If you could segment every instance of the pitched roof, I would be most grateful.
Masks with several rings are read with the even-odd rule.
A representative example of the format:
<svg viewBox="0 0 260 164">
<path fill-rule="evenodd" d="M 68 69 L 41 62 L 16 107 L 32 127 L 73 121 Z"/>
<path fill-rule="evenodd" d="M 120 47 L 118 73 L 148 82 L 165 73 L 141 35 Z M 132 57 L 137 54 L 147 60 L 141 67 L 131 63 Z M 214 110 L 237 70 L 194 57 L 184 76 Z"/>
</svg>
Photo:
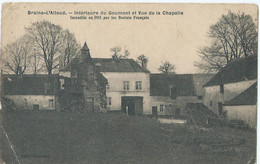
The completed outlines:
<svg viewBox="0 0 260 164">
<path fill-rule="evenodd" d="M 3 86 L 3 95 L 53 95 L 56 93 L 54 92 L 58 90 L 58 75 L 54 75 L 38 74 L 37 75 L 31 74 L 26 74 L 22 75 L 2 75 L 1 80 L 2 78 Z M 47 92 L 46 88 L 47 89 L 49 90 Z"/>
<path fill-rule="evenodd" d="M 150 74 L 150 95 L 153 96 L 170 96 L 170 88 L 172 87 L 176 87 L 177 91 L 179 96 L 196 96 L 196 90 L 195 88 L 192 74 Z"/>
<path fill-rule="evenodd" d="M 255 79 L 257 78 L 257 56 L 255 55 L 253 55 L 246 58 L 243 58 L 235 60 L 230 62 L 223 68 L 207 83 L 203 86 L 210 86 L 223 84 L 236 82 Z"/>
<path fill-rule="evenodd" d="M 215 75 L 213 74 L 193 74 L 192 77 L 193 75 L 193 79 L 196 91 L 196 94 L 201 96 L 204 95 L 204 91 L 203 86 Z"/>
<path fill-rule="evenodd" d="M 227 106 L 244 105 L 256 105 L 257 99 L 257 82 L 256 82 L 250 86 L 250 87 L 234 98 L 229 101 L 228 101 L 223 104 Z"/>
<path fill-rule="evenodd" d="M 144 72 L 149 73 L 149 71 L 140 66 L 137 62 L 132 59 L 121 59 L 103 58 L 92 58 L 93 63 L 97 65 L 100 65 L 100 71 L 103 72 Z M 72 58 L 74 59 L 63 69 L 60 71 L 70 71 L 72 65 L 77 65 L 77 62 L 78 64 L 80 60 L 77 56 L 76 58 Z"/>
<path fill-rule="evenodd" d="M 144 72 L 148 73 L 149 71 L 140 66 L 137 62 L 132 59 L 121 59 L 103 58 L 92 58 L 93 62 L 96 64 L 100 64 L 101 66 L 100 70 L 102 71 L 100 72 Z"/>
</svg>

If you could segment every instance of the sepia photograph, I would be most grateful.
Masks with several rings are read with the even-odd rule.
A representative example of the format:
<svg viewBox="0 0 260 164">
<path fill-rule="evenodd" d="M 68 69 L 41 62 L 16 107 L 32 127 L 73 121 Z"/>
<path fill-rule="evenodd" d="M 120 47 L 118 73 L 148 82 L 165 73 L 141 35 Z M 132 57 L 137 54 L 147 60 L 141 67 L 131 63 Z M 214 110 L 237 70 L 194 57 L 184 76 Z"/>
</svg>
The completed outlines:
<svg viewBox="0 0 260 164">
<path fill-rule="evenodd" d="M 126 163 L 157 164 L 257 164 L 257 106 L 258 20 L 258 6 L 254 4 L 224 3 L 220 4 L 186 3 L 104 3 L 10 2 L 4 2 L 1 8 L 0 103 L 0 164 L 75 164 L 122 164 Z"/>
</svg>

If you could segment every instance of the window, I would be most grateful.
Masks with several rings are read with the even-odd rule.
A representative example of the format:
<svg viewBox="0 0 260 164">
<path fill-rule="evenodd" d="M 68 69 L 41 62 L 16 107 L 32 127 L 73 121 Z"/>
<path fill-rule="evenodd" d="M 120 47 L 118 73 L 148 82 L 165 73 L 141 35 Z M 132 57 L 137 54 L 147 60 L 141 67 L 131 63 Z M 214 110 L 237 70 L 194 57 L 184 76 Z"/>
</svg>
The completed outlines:
<svg viewBox="0 0 260 164">
<path fill-rule="evenodd" d="M 210 106 L 212 106 L 212 101 L 210 101 Z"/>
<path fill-rule="evenodd" d="M 160 105 L 160 112 L 163 112 L 163 105 Z"/>
<path fill-rule="evenodd" d="M 54 107 L 54 103 L 53 99 L 50 99 L 49 102 L 49 107 L 52 108 Z"/>
<path fill-rule="evenodd" d="M 113 98 L 109 97 L 107 99 L 107 104 L 110 105 L 112 104 L 112 99 Z"/>
<path fill-rule="evenodd" d="M 142 81 L 136 81 L 136 90 L 142 90 Z"/>
<path fill-rule="evenodd" d="M 201 100 L 202 100 L 203 96 L 198 96 L 198 99 Z"/>
<path fill-rule="evenodd" d="M 108 90 L 110 89 L 110 85 L 108 83 L 106 86 L 107 91 Z"/>
<path fill-rule="evenodd" d="M 129 81 L 123 81 L 123 90 L 129 90 Z"/>
<path fill-rule="evenodd" d="M 26 97 L 24 100 L 24 108 L 27 109 L 27 107 L 28 103 Z"/>
<path fill-rule="evenodd" d="M 224 85 L 222 83 L 220 86 L 220 93 L 224 93 Z"/>
</svg>

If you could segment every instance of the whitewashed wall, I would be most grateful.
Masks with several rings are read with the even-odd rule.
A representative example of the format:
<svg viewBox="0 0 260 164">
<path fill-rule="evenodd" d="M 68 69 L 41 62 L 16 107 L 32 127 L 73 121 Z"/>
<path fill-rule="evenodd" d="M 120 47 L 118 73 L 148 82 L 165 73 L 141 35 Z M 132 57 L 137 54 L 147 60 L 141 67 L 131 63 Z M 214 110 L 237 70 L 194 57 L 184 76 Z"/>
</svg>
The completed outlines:
<svg viewBox="0 0 260 164">
<path fill-rule="evenodd" d="M 218 102 L 222 102 L 223 103 L 226 101 L 228 101 L 237 96 L 244 91 L 250 87 L 255 81 L 256 83 L 256 78 L 255 80 L 251 80 L 233 83 L 224 84 L 224 93 L 220 93 L 220 85 L 219 85 L 204 87 L 205 91 L 204 101 L 204 105 L 205 105 L 215 113 L 218 114 Z M 210 101 L 212 101 L 212 106 L 210 106 Z"/>
<path fill-rule="evenodd" d="M 256 130 L 257 118 L 257 109 L 256 105 L 241 105 L 239 106 L 223 106 L 223 111 L 225 111 L 227 112 L 227 116 L 228 120 L 241 120 L 243 121 L 252 128 L 255 128 Z"/>
<path fill-rule="evenodd" d="M 157 111 L 158 115 L 164 115 L 170 112 L 171 111 L 166 112 L 166 106 L 171 104 L 173 107 L 174 108 L 180 108 L 180 113 L 181 115 L 185 115 L 185 108 L 188 102 L 189 103 L 202 103 L 203 101 L 204 100 L 199 100 L 197 96 L 179 96 L 175 99 L 171 99 L 171 97 L 169 96 L 151 96 L 150 103 L 151 101 L 150 107 L 152 110 L 152 106 L 157 106 Z M 163 105 L 163 112 L 160 111 L 160 105 Z"/>
<path fill-rule="evenodd" d="M 47 96 L 41 95 L 5 95 L 5 97 L 9 99 L 14 100 L 14 102 L 17 108 L 17 110 L 25 109 L 32 110 L 33 108 L 33 104 L 38 104 L 39 106 L 39 110 L 54 110 L 55 108 L 55 96 L 45 95 Z M 49 100 L 52 99 L 53 99 L 53 107 L 49 107 Z M 25 108 L 25 102 L 27 99 L 27 108 Z"/>
<path fill-rule="evenodd" d="M 136 96 L 143 97 L 143 114 L 150 114 L 152 113 L 152 109 L 148 107 L 150 107 L 150 77 L 149 73 L 137 72 L 109 72 L 101 72 L 107 79 L 108 80 L 109 88 L 106 93 L 107 97 L 111 97 L 112 104 L 107 106 L 109 110 L 121 110 L 121 97 L 126 96 Z M 135 87 L 135 82 L 137 81 L 142 81 L 142 90 L 136 90 Z M 123 88 L 123 81 L 129 81 L 129 90 L 127 91 L 126 92 Z"/>
</svg>

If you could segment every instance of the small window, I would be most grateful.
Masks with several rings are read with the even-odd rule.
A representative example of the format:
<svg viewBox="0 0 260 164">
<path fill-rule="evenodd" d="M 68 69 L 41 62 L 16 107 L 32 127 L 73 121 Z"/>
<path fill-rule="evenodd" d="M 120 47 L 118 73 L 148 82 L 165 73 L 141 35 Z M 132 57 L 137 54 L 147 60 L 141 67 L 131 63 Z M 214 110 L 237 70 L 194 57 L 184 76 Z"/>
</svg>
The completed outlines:
<svg viewBox="0 0 260 164">
<path fill-rule="evenodd" d="M 112 99 L 113 98 L 109 97 L 107 99 L 107 104 L 110 105 L 112 104 Z"/>
<path fill-rule="evenodd" d="M 203 96 L 198 96 L 198 99 L 201 100 L 203 99 Z"/>
<path fill-rule="evenodd" d="M 123 81 L 123 90 L 129 90 L 129 81 Z"/>
<path fill-rule="evenodd" d="M 52 108 L 54 107 L 54 103 L 53 99 L 50 99 L 49 102 L 49 107 Z"/>
<path fill-rule="evenodd" d="M 210 106 L 212 106 L 212 101 L 210 101 Z"/>
<path fill-rule="evenodd" d="M 26 97 L 24 100 L 24 108 L 27 109 L 28 103 Z"/>
<path fill-rule="evenodd" d="M 222 83 L 220 86 L 220 93 L 224 93 L 224 85 Z"/>
<path fill-rule="evenodd" d="M 160 106 L 160 112 L 163 112 L 164 108 L 163 107 L 165 106 L 161 105 Z"/>
<path fill-rule="evenodd" d="M 136 90 L 142 90 L 142 81 L 136 81 Z"/>
</svg>

